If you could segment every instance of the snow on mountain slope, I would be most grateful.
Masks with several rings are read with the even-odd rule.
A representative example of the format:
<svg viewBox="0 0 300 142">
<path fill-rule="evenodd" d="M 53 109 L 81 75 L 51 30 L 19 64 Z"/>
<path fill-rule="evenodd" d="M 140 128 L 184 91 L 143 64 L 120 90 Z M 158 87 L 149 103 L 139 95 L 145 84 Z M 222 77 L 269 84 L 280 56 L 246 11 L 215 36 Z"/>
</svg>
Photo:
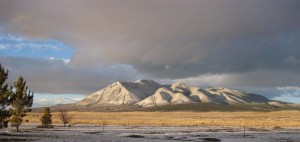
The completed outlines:
<svg viewBox="0 0 300 142">
<path fill-rule="evenodd" d="M 171 85 L 161 85 L 154 81 L 150 80 L 139 80 L 134 82 L 117 82 L 110 85 L 90 95 L 81 101 L 76 104 L 81 105 L 117 105 L 136 104 L 143 107 L 148 107 L 166 105 L 174 104 L 193 103 L 203 103 L 226 104 L 243 104 L 262 103 L 266 104 L 270 101 L 268 99 L 262 96 L 253 94 L 248 94 L 237 90 L 233 90 L 224 88 L 213 88 L 203 89 L 196 87 L 191 86 L 183 83 L 175 83 Z"/>
<path fill-rule="evenodd" d="M 150 96 L 147 98 L 137 103 L 139 105 L 144 107 L 157 106 L 172 104 L 192 103 L 193 101 L 191 100 L 183 94 L 181 93 L 177 93 L 173 92 L 170 90 L 166 88 L 161 88 L 157 90 L 154 95 Z"/>
<path fill-rule="evenodd" d="M 119 105 L 136 103 L 136 102 L 140 101 L 153 94 L 160 86 L 159 84 L 151 80 L 139 80 L 135 82 L 117 82 L 110 85 L 90 95 L 78 103 L 80 105 L 96 105 L 94 104 L 103 105 L 107 104 L 110 105 Z"/>
<path fill-rule="evenodd" d="M 247 94 L 237 90 L 233 90 L 224 88 L 214 88 L 202 89 L 181 83 L 176 83 L 172 85 L 171 84 L 170 88 L 161 88 L 153 95 L 137 103 L 139 105 L 145 107 L 159 106 L 164 105 L 171 104 L 194 103 L 204 103 L 225 104 L 240 104 L 263 103 L 267 103 L 269 100 L 263 96 L 251 94 Z"/>
<path fill-rule="evenodd" d="M 180 92 L 186 94 L 190 92 L 190 88 L 191 86 L 181 82 L 176 83 L 172 84 L 170 88 L 172 89 L 172 91 L 176 92 Z"/>
<path fill-rule="evenodd" d="M 267 103 L 269 100 L 266 98 L 262 96 L 253 94 L 248 94 L 237 90 L 233 90 L 225 88 L 210 88 L 206 90 L 213 95 L 216 95 L 220 97 L 217 97 L 227 104 L 242 104 L 259 103 Z M 217 100 L 219 101 L 221 100 Z"/>
</svg>

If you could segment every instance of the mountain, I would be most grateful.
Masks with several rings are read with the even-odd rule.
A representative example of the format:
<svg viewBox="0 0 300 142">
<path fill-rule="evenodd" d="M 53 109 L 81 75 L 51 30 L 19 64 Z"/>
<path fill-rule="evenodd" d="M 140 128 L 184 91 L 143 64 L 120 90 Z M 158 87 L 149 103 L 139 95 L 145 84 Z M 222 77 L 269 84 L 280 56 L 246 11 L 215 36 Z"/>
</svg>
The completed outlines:
<svg viewBox="0 0 300 142">
<path fill-rule="evenodd" d="M 139 102 L 137 102 L 138 105 L 144 107 L 158 106 L 163 105 L 176 104 L 193 103 L 195 102 L 190 99 L 190 98 L 181 92 L 174 92 L 171 90 L 167 88 L 163 87 L 164 88 L 159 88 L 154 94 Z"/>
<path fill-rule="evenodd" d="M 135 82 L 117 82 L 110 85 L 94 93 L 93 93 L 78 103 L 80 105 L 121 105 L 132 104 L 140 101 L 153 94 L 161 85 L 151 80 L 139 80 Z"/>
<path fill-rule="evenodd" d="M 268 99 L 260 95 L 252 94 L 237 90 L 222 88 L 201 88 L 193 86 L 180 82 L 169 85 L 162 85 L 152 80 L 140 80 L 133 82 L 128 81 L 124 82 L 116 82 L 96 92 L 91 94 L 82 100 L 76 103 L 51 106 L 51 111 L 58 111 L 62 109 L 73 111 L 98 111 L 102 112 L 111 111 L 186 111 L 269 111 L 292 110 L 300 110 L 300 106 L 295 104 L 287 103 Z M 34 108 L 33 112 L 42 112 L 44 108 Z"/>
<path fill-rule="evenodd" d="M 283 103 L 278 101 L 276 103 L 260 95 L 253 94 L 249 94 L 241 91 L 224 88 L 209 88 L 205 89 L 196 87 L 182 83 L 175 83 L 171 85 L 162 85 L 152 80 L 140 80 L 133 82 L 117 82 L 110 85 L 90 95 L 81 101 L 75 104 L 78 106 L 106 106 L 129 105 L 136 105 L 140 107 L 149 107 L 169 105 L 183 104 L 200 103 L 207 103 L 223 105 L 238 104 L 270 104 L 268 103 L 277 104 Z"/>
</svg>

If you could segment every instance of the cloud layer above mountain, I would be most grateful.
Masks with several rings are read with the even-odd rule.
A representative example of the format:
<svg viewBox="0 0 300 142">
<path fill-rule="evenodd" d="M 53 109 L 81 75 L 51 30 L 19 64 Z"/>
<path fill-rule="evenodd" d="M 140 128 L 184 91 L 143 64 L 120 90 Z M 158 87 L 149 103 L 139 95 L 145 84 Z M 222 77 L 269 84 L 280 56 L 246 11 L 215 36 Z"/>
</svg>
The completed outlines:
<svg viewBox="0 0 300 142">
<path fill-rule="evenodd" d="M 20 72 L 25 73 L 35 86 L 41 81 L 39 77 L 54 83 L 54 89 L 41 89 L 44 87 L 36 87 L 37 90 L 57 93 L 61 91 L 65 93 L 71 90 L 82 92 L 88 92 L 98 86 L 90 84 L 107 84 L 112 81 L 120 79 L 134 80 L 139 77 L 158 79 L 162 81 L 187 80 L 193 80 L 201 85 L 205 84 L 235 87 L 261 87 L 300 86 L 300 57 L 300 17 L 299 0 L 253 0 L 249 1 L 231 0 L 163 0 L 117 0 L 113 1 L 107 0 L 66 0 L 62 1 L 30 0 L 25 1 L 9 0 L 0 0 L 0 25 L 2 32 L 20 35 L 24 38 L 42 40 L 55 39 L 70 45 L 74 53 L 68 64 L 61 64 L 56 61 L 33 59 L 22 60 L 22 58 L 2 56 L 0 61 L 7 66 L 11 67 L 17 64 L 40 68 L 38 71 L 20 66 L 16 67 Z M 58 75 L 58 79 L 51 79 L 50 74 Z M 213 79 L 221 76 L 221 80 Z M 204 79 L 210 78 L 209 82 Z M 71 81 L 72 85 L 67 83 Z M 122 70 L 128 71 L 123 73 Z"/>
</svg>

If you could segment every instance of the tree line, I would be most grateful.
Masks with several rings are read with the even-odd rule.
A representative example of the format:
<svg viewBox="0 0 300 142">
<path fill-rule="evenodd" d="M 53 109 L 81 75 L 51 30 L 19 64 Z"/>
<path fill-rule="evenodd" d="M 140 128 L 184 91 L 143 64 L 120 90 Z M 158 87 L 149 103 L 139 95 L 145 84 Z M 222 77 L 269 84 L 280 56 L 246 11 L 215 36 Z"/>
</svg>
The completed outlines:
<svg viewBox="0 0 300 142">
<path fill-rule="evenodd" d="M 26 81 L 24 80 L 22 76 L 20 76 L 16 82 L 14 82 L 13 86 L 9 87 L 6 81 L 8 78 L 8 73 L 9 71 L 4 69 L 0 63 L 0 128 L 8 127 L 7 126 L 9 121 L 13 127 L 16 127 L 17 131 L 19 131 L 19 127 L 22 123 L 23 122 L 23 118 L 26 114 L 27 112 L 31 111 L 31 107 L 33 102 L 33 95 L 34 93 L 30 91 L 26 85 Z"/>
<path fill-rule="evenodd" d="M 16 127 L 17 133 L 19 130 L 19 128 L 23 121 L 23 117 L 26 116 L 26 113 L 31 111 L 31 107 L 33 103 L 34 92 L 28 89 L 27 85 L 26 87 L 26 82 L 22 76 L 21 75 L 15 83 L 11 86 L 9 86 L 6 82 L 7 78 L 8 80 L 8 75 L 9 71 L 4 69 L 0 62 L 0 129 L 8 127 L 8 123 L 10 122 L 12 127 Z M 52 115 L 49 108 L 45 108 L 43 116 L 40 118 L 42 125 L 43 128 L 51 128 L 52 126 Z M 65 128 L 67 123 L 68 125 L 72 119 L 72 116 L 68 114 L 69 113 L 65 110 L 61 109 L 59 115 L 60 119 L 64 125 Z"/>
</svg>

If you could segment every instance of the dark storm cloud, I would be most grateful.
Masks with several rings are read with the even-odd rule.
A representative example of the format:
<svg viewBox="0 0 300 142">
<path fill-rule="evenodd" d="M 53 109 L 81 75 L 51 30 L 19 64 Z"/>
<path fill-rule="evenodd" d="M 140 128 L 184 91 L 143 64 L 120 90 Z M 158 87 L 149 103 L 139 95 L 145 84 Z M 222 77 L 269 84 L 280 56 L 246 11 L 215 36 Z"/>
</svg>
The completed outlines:
<svg viewBox="0 0 300 142">
<path fill-rule="evenodd" d="M 61 60 L 35 59 L 16 57 L 0 57 L 0 61 L 4 67 L 9 70 L 9 77 L 8 84 L 12 85 L 14 81 L 16 81 L 18 76 L 23 76 L 28 83 L 29 88 L 36 92 L 61 93 L 88 94 L 98 90 L 106 85 L 119 80 L 122 81 L 136 79 L 138 78 L 137 73 L 130 66 L 126 65 L 117 65 L 105 67 L 100 66 L 92 68 L 87 69 L 81 68 L 73 68 L 66 64 Z"/>
<path fill-rule="evenodd" d="M 268 72 L 274 72 L 278 75 L 285 75 L 281 78 L 274 79 L 270 82 L 258 83 L 263 86 L 282 85 L 286 83 L 293 86 L 300 85 L 295 81 L 291 83 L 285 82 L 282 78 L 291 78 L 300 71 L 300 25 L 300 0 L 253 0 L 249 1 L 233 0 L 133 0 L 91 0 L 87 1 L 81 0 L 66 0 L 62 1 L 56 0 L 49 1 L 43 0 L 11 1 L 0 0 L 0 23 L 6 32 L 19 33 L 29 38 L 53 38 L 69 43 L 74 49 L 74 55 L 67 67 L 71 71 L 78 75 L 83 72 L 93 80 L 94 73 L 84 70 L 100 65 L 108 66 L 124 64 L 129 65 L 141 75 L 145 75 L 150 78 L 180 79 L 201 76 L 208 74 L 227 74 L 237 87 L 242 81 L 246 86 L 251 84 L 252 74 L 262 77 Z M 62 71 L 66 66 L 60 66 Z M 81 68 L 85 71 L 80 72 Z"/>
<path fill-rule="evenodd" d="M 149 74 L 154 74 L 161 77 L 167 76 L 173 78 L 182 78 L 192 76 L 196 76 L 200 74 L 210 73 L 215 74 L 220 74 L 227 73 L 231 74 L 236 73 L 244 73 L 251 72 L 259 70 L 264 70 L 272 72 L 277 71 L 290 72 L 299 73 L 300 69 L 300 47 L 299 49 L 300 41 L 297 39 L 300 39 L 299 33 L 294 35 L 283 35 L 271 36 L 262 40 L 259 36 L 258 39 L 243 41 L 243 40 L 234 42 L 222 47 L 223 48 L 216 49 L 207 54 L 205 58 L 202 59 L 197 62 L 191 63 L 185 62 L 189 60 L 188 59 L 181 63 L 179 62 L 172 64 L 156 64 L 146 63 L 135 66 L 138 69 Z"/>
</svg>

